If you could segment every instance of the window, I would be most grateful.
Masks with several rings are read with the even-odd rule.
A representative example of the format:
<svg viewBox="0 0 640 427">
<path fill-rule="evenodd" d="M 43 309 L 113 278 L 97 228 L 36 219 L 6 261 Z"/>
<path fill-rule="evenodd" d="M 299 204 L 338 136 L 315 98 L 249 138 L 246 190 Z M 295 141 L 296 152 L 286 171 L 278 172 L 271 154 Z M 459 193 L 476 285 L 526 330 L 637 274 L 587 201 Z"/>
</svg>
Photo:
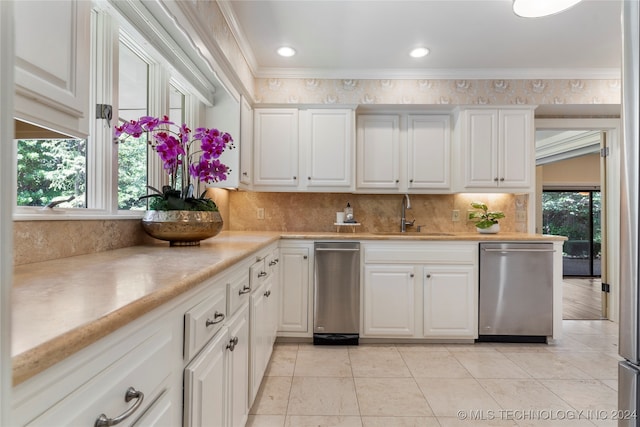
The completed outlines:
<svg viewBox="0 0 640 427">
<path fill-rule="evenodd" d="M 127 218 L 139 217 L 147 207 L 147 199 L 139 199 L 147 193 L 147 185 L 160 188 L 169 181 L 158 157 L 147 143 L 147 134 L 135 140 L 130 138 L 125 142 L 113 143 L 113 126 L 145 115 L 158 116 L 167 114 L 173 122 L 192 124 L 193 118 L 203 116 L 205 104 L 210 106 L 214 86 L 196 86 L 175 69 L 176 58 L 165 59 L 155 47 L 164 48 L 159 40 L 148 41 L 118 10 L 106 4 L 92 10 L 91 79 L 91 106 L 86 106 L 91 118 L 90 135 L 87 139 L 79 139 L 16 121 L 16 214 L 22 219 L 49 219 L 52 212 L 40 208 L 52 202 L 73 197 L 72 201 L 56 204 L 56 218 L 81 219 L 89 216 Z M 117 114 L 111 120 L 93 118 L 95 104 L 111 105 Z M 161 33 L 164 29 L 160 26 L 147 29 Z"/>
<path fill-rule="evenodd" d="M 564 243 L 563 252 L 563 272 L 565 276 L 601 276 L 601 197 L 600 191 L 595 190 L 575 191 L 559 191 L 544 191 L 542 199 L 543 211 L 543 233 L 548 234 L 567 236 L 568 240 Z"/>
<path fill-rule="evenodd" d="M 141 56 L 136 53 L 124 42 L 120 42 L 119 59 L 119 114 L 118 123 L 137 119 L 148 114 L 149 82 L 149 65 Z M 146 200 L 138 200 L 141 195 L 146 194 L 148 153 L 146 133 L 136 139 L 131 138 L 125 142 L 118 144 L 118 209 L 125 210 L 139 210 L 146 209 Z"/>
<path fill-rule="evenodd" d="M 65 208 L 86 208 L 87 174 L 87 143 L 86 139 L 43 138 L 41 139 L 17 139 L 17 192 L 16 196 L 17 206 L 43 207 L 52 202 L 74 198 L 70 201 L 57 204 Z"/>
</svg>

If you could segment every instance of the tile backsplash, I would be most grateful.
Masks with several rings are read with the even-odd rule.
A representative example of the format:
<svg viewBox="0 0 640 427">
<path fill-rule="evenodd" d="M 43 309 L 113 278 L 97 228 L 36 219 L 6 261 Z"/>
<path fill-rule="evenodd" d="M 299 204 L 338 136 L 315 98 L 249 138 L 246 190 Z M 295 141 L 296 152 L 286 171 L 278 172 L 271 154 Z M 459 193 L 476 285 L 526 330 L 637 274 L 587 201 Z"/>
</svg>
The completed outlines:
<svg viewBox="0 0 640 427">
<path fill-rule="evenodd" d="M 362 224 L 356 230 L 362 232 L 374 232 L 399 231 L 402 195 L 325 193 L 267 193 L 210 189 L 209 193 L 218 205 L 225 224 L 223 230 L 336 232 L 335 222 L 336 212 L 343 210 L 348 202 L 353 207 L 355 219 Z M 14 264 L 18 265 L 105 251 L 157 241 L 147 236 L 142 229 L 139 219 L 122 220 L 14 221 Z M 462 232 L 475 230 L 473 223 L 466 220 L 471 201 L 480 200 L 488 204 L 490 210 L 502 210 L 506 216 L 500 223 L 502 231 L 527 232 L 528 195 L 498 194 L 452 194 L 448 195 L 410 195 L 412 208 L 406 211 L 407 220 L 415 220 L 415 226 L 421 225 L 424 232 Z M 459 210 L 460 221 L 452 221 L 452 210 Z M 258 208 L 264 209 L 264 219 L 257 219 Z"/>
<path fill-rule="evenodd" d="M 229 211 L 227 220 L 230 230 L 316 231 L 335 231 L 336 212 L 343 210 L 348 202 L 353 207 L 355 219 L 362 225 L 357 228 L 362 232 L 371 232 L 400 231 L 401 206 L 403 195 L 324 193 L 270 193 L 235 191 L 229 193 Z M 407 220 L 415 220 L 415 226 L 421 225 L 423 230 L 429 232 L 456 232 L 475 231 L 474 223 L 466 220 L 471 201 L 477 200 L 486 202 L 491 210 L 502 210 L 507 217 L 500 221 L 502 230 L 514 232 L 527 232 L 527 220 L 528 196 L 508 194 L 451 194 L 449 195 L 410 195 L 412 208 L 406 211 Z M 460 221 L 452 221 L 453 210 L 459 210 Z M 257 219 L 258 208 L 264 209 L 264 219 Z"/>
</svg>

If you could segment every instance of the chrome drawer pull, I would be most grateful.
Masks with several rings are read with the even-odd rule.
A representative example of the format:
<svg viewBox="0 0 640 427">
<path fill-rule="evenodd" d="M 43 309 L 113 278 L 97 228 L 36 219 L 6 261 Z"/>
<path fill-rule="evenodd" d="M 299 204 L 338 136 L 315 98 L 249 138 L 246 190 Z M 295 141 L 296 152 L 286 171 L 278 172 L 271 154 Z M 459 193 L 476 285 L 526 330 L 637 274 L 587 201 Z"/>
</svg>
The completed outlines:
<svg viewBox="0 0 640 427">
<path fill-rule="evenodd" d="M 248 293 L 252 290 L 251 289 L 249 286 L 245 285 L 244 284 L 243 288 L 238 291 L 238 294 L 241 295 Z"/>
<path fill-rule="evenodd" d="M 129 387 L 125 394 L 125 402 L 128 402 L 134 399 L 137 399 L 133 406 L 132 406 L 120 415 L 116 417 L 112 418 L 108 418 L 105 414 L 101 414 L 96 420 L 94 427 L 100 427 L 113 426 L 118 424 L 125 420 L 133 414 L 141 405 L 143 401 L 144 397 L 143 392 L 139 391 L 132 387 Z"/>
<path fill-rule="evenodd" d="M 265 297 L 269 297 L 271 295 L 271 291 L 269 290 L 265 292 L 264 295 Z"/>
<path fill-rule="evenodd" d="M 258 273 L 257 277 L 260 277 L 258 278 L 262 277 L 267 276 L 267 273 L 264 271 L 262 271 Z"/>
<path fill-rule="evenodd" d="M 208 319 L 207 319 L 205 324 L 206 326 L 207 327 L 221 322 L 224 320 L 225 316 L 224 314 L 217 311 L 216 311 L 214 315 L 214 320 Z"/>
<path fill-rule="evenodd" d="M 269 262 L 269 266 L 273 266 L 277 264 L 277 261 L 275 260 L 273 260 Z"/>
</svg>

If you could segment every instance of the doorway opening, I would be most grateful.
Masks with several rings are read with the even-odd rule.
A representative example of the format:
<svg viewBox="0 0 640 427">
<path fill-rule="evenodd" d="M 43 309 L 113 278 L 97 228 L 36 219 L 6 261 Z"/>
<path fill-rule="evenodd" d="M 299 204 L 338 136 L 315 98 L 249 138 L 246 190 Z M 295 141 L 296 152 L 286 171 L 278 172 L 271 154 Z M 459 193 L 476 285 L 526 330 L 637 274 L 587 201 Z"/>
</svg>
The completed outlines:
<svg viewBox="0 0 640 427">
<path fill-rule="evenodd" d="M 602 286 L 601 275 L 602 261 L 601 194 L 599 190 L 567 190 L 556 189 L 543 191 L 542 199 L 543 217 L 543 232 L 547 234 L 563 235 L 568 238 L 563 247 L 563 319 L 570 320 L 603 319 L 602 306 Z"/>
</svg>

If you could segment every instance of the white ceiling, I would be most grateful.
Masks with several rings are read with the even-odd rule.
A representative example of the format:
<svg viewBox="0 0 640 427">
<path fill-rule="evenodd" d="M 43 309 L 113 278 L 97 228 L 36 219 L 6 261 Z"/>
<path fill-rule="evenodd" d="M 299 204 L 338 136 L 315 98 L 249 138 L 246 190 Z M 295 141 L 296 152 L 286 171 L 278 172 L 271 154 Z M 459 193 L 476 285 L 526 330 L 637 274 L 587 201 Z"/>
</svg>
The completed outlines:
<svg viewBox="0 0 640 427">
<path fill-rule="evenodd" d="M 540 78 L 620 78 L 621 46 L 620 14 L 621 0 L 585 0 L 567 11 L 548 17 L 532 19 L 521 18 L 513 14 L 509 0 L 219 0 L 218 1 L 256 77 L 336 78 L 490 78 L 497 79 Z M 432 52 L 427 57 L 415 60 L 407 55 L 410 50 L 419 45 L 427 46 Z M 294 47 L 299 54 L 291 58 L 281 58 L 274 51 L 283 44 Z"/>
</svg>

